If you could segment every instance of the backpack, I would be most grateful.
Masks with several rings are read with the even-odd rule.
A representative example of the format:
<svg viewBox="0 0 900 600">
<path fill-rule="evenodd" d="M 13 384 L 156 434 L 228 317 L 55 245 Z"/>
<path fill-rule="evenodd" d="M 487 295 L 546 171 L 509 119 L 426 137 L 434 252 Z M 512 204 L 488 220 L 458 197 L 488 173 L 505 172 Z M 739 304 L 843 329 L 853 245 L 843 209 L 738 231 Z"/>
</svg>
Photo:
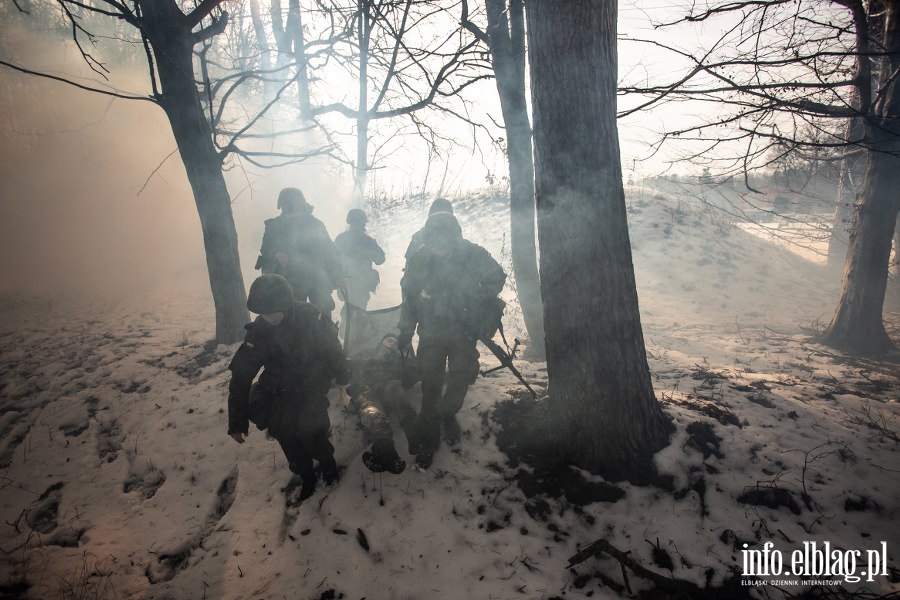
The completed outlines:
<svg viewBox="0 0 900 600">
<path fill-rule="evenodd" d="M 505 309 L 506 303 L 498 297 L 495 296 L 487 299 L 479 304 L 478 309 L 469 313 L 470 320 L 471 332 L 475 339 L 492 339 L 497 332 L 502 327 L 501 323 L 501 319 Z"/>
</svg>

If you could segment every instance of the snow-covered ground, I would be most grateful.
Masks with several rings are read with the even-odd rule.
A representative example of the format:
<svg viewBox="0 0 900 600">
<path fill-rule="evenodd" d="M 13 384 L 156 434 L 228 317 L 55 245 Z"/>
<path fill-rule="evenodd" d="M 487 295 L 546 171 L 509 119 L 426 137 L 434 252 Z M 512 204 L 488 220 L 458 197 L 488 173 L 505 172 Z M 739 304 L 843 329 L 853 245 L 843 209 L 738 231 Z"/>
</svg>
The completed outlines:
<svg viewBox="0 0 900 600">
<path fill-rule="evenodd" d="M 865 551 L 885 548 L 891 574 L 842 586 L 882 594 L 900 590 L 896 569 L 900 562 L 898 368 L 895 364 L 842 357 L 808 339 L 832 317 L 840 275 L 732 226 L 711 209 L 644 191 L 629 194 L 629 214 L 643 323 L 657 395 L 678 429 L 657 460 L 660 470 L 674 479 L 674 491 L 617 483 L 622 499 L 579 506 L 563 497 L 528 498 L 512 479 L 516 472 L 495 444 L 499 426 L 491 411 L 522 388 L 507 371 L 495 373 L 472 386 L 460 416 L 466 434 L 457 452 L 442 448 L 427 472 L 409 468 L 400 475 L 372 474 L 360 461 L 364 443 L 357 419 L 332 398 L 331 418 L 338 462 L 347 468 L 338 487 L 317 493 L 287 516 L 282 490 L 290 475 L 278 445 L 256 429 L 241 447 L 226 435 L 227 363 L 237 346 L 203 350 L 214 329 L 205 272 L 184 273 L 164 285 L 101 298 L 4 295 L 0 300 L 0 517 L 0 598 L 234 599 L 534 599 L 626 596 L 650 585 L 606 556 L 568 566 L 578 550 L 601 537 L 655 573 L 717 587 L 743 569 L 743 544 L 782 555 L 789 571 L 791 553 L 810 542 L 842 551 L 842 560 L 863 552 L 851 575 L 867 571 Z M 411 201 L 372 208 L 370 230 L 389 252 L 373 309 L 397 303 L 402 255 L 410 236 L 423 222 L 428 203 Z M 455 203 L 466 236 L 487 247 L 510 271 L 505 211 L 490 198 L 472 197 Z M 719 597 L 778 597 L 803 590 L 780 577 L 749 577 L 772 585 L 736 588 Z M 886 311 L 890 333 L 900 341 L 900 294 L 892 281 Z M 519 362 L 520 371 L 540 390 L 547 384 L 544 364 Z M 506 329 L 521 336 L 513 300 Z M 396 446 L 411 464 L 401 432 Z M 485 368 L 497 363 L 483 350 Z"/>
</svg>

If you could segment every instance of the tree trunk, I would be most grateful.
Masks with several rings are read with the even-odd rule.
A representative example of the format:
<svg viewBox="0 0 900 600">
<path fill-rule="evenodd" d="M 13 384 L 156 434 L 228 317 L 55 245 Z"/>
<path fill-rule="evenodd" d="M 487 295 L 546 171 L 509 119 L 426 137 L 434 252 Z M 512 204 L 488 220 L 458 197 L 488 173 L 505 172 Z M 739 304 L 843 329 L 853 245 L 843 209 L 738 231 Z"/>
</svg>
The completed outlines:
<svg viewBox="0 0 900 600">
<path fill-rule="evenodd" d="M 370 14 L 370 0 L 358 0 L 357 33 L 359 43 L 359 53 L 358 62 L 359 74 L 359 93 L 357 125 L 357 152 L 354 176 L 354 201 L 361 206 L 365 195 L 365 187 L 368 169 L 368 127 L 369 123 L 368 108 L 368 71 L 369 47 L 372 25 Z"/>
<path fill-rule="evenodd" d="M 536 250 L 535 225 L 534 168 L 532 149 L 532 135 L 525 92 L 524 64 L 525 60 L 523 0 L 511 0 L 507 19 L 506 0 L 486 0 L 491 57 L 506 131 L 510 184 L 511 251 L 517 291 L 529 340 L 529 358 L 542 360 L 545 356 L 543 318 Z"/>
<path fill-rule="evenodd" d="M 821 342 L 846 352 L 862 355 L 879 355 L 896 348 L 885 331 L 882 314 L 889 270 L 890 250 L 900 207 L 900 198 L 897 194 L 900 184 L 900 86 L 895 76 L 900 64 L 900 2 L 886 3 L 884 27 L 885 63 L 880 70 L 881 98 L 875 108 L 875 114 L 865 122 L 865 146 L 869 148 L 867 165 L 862 185 L 857 197 L 843 277 L 841 295 L 835 316 L 822 338 Z"/>
<path fill-rule="evenodd" d="M 854 200 L 865 170 L 865 156 L 861 150 L 854 151 L 841 161 L 839 181 L 831 234 L 829 238 L 827 261 L 827 265 L 839 265 L 846 259 L 846 255 L 849 244 L 849 231 L 852 218 Z M 853 118 L 847 126 L 847 140 L 857 140 L 861 138 L 862 118 Z"/>
<path fill-rule="evenodd" d="M 229 196 L 222 171 L 221 160 L 213 144 L 211 127 L 205 116 L 194 79 L 191 32 L 184 15 L 173 2 L 154 1 L 142 3 L 145 30 L 156 57 L 161 89 L 159 101 L 169 120 L 192 189 L 202 228 L 208 270 L 216 316 L 216 342 L 233 343 L 242 339 L 249 316 L 245 306 L 246 294 L 241 272 L 236 233 Z"/>
<path fill-rule="evenodd" d="M 269 71 L 273 65 L 271 48 L 267 38 L 266 33 L 259 6 L 259 0 L 250 0 L 250 14 L 256 40 L 256 47 L 260 53 L 261 67 L 264 71 Z M 272 75 L 267 73 L 264 78 L 264 84 L 265 97 L 268 99 L 274 97 L 278 87 L 272 78 Z"/>
<path fill-rule="evenodd" d="M 616 3 L 603 0 L 529 0 L 526 4 L 534 118 L 537 212 L 540 248 L 540 272 L 543 301 L 551 413 L 557 442 L 565 458 L 577 465 L 612 480 L 650 481 L 654 474 L 652 455 L 667 444 L 671 427 L 654 396 L 643 339 L 628 231 L 616 122 Z"/>
<path fill-rule="evenodd" d="M 290 0 L 288 17 L 286 25 L 287 34 L 291 40 L 292 53 L 296 64 L 296 76 L 300 116 L 302 120 L 307 121 L 312 118 L 312 112 L 309 88 L 308 61 L 305 52 L 305 41 L 299 0 Z"/>
<path fill-rule="evenodd" d="M 899 214 L 896 222 L 893 240 L 893 257 L 889 274 L 900 278 L 900 216 Z"/>
</svg>

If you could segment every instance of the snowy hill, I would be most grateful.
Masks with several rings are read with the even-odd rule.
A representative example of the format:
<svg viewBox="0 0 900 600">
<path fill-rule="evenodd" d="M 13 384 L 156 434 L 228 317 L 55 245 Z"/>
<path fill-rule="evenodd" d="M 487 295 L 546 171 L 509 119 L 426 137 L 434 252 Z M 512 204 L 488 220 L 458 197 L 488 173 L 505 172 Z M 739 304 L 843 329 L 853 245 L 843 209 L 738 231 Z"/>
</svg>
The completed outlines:
<svg viewBox="0 0 900 600">
<path fill-rule="evenodd" d="M 465 433 L 457 452 L 443 446 L 426 472 L 408 467 L 401 475 L 373 474 L 360 461 L 364 443 L 356 415 L 344 412 L 333 389 L 331 413 L 336 457 L 346 470 L 337 488 L 318 491 L 294 513 L 286 511 L 282 490 L 290 475 L 277 444 L 255 429 L 242 447 L 226 436 L 227 363 L 237 346 L 203 349 L 214 330 L 205 272 L 188 273 L 163 288 L 135 289 L 121 298 L 84 299 L 7 295 L 0 301 L 5 317 L 0 328 L 0 598 L 233 599 L 478 599 L 627 597 L 652 585 L 606 556 L 569 567 L 569 557 L 601 537 L 648 570 L 713 589 L 741 573 L 744 542 L 753 550 L 770 541 L 786 558 L 812 541 L 864 557 L 848 576 L 865 570 L 866 551 L 886 551 L 889 575 L 840 583 L 845 589 L 883 594 L 900 590 L 896 568 L 900 565 L 898 407 L 900 376 L 896 364 L 849 359 L 808 341 L 809 331 L 829 321 L 837 292 L 839 276 L 730 225 L 711 210 L 663 196 L 629 195 L 629 217 L 643 323 L 657 396 L 678 427 L 670 445 L 657 456 L 658 467 L 674 481 L 673 490 L 616 483 L 605 502 L 555 495 L 529 497 L 515 479 L 523 465 L 513 466 L 496 444 L 503 427 L 496 408 L 521 395 L 521 386 L 505 371 L 481 379 L 471 388 L 460 417 Z M 370 230 L 389 254 L 372 308 L 397 304 L 402 255 L 411 234 L 425 222 L 425 200 L 370 206 Z M 503 203 L 487 194 L 454 201 L 466 237 L 487 247 L 510 272 Z M 782 597 L 811 587 L 771 582 L 768 586 L 727 588 L 718 597 Z M 519 370 L 541 390 L 547 377 L 543 364 L 522 362 Z M 897 340 L 900 321 L 896 290 L 891 289 L 888 309 L 890 331 Z M 507 329 L 521 336 L 513 301 Z M 408 460 L 402 435 L 397 433 L 397 447 Z M 496 366 L 483 349 L 483 366 Z"/>
</svg>

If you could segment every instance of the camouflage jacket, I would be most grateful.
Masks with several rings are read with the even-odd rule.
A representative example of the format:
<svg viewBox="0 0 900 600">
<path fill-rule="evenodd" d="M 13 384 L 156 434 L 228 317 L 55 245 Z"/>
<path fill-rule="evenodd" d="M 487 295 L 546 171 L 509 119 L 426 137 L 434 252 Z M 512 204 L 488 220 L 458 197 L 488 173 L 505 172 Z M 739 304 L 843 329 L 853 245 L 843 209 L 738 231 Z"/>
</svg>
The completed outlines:
<svg viewBox="0 0 900 600">
<path fill-rule="evenodd" d="M 340 253 L 345 272 L 350 281 L 355 281 L 373 292 L 377 283 L 377 274 L 372 267 L 373 264 L 380 265 L 385 262 L 385 253 L 374 238 L 365 233 L 361 228 L 351 228 L 337 235 L 334 242 Z"/>
<path fill-rule="evenodd" d="M 485 314 L 485 310 L 494 310 L 496 299 L 503 287 L 507 275 L 500 266 L 483 247 L 462 239 L 448 257 L 436 256 L 426 244 L 413 252 L 401 282 L 403 300 L 400 321 L 400 332 L 410 333 L 418 327 L 419 335 L 464 335 L 477 339 L 484 327 L 483 322 L 492 317 Z"/>
<path fill-rule="evenodd" d="M 273 394 L 288 393 L 299 402 L 318 400 L 326 395 L 333 379 L 341 384 L 349 382 L 349 369 L 337 335 L 337 327 L 313 305 L 306 302 L 296 302 L 291 313 L 277 326 L 273 326 L 260 317 L 246 326 L 245 341 L 238 349 L 229 366 L 232 376 L 229 387 L 228 403 L 229 421 L 228 434 L 248 431 L 250 389 L 257 374 L 263 370 L 258 383 L 266 391 Z"/>
<path fill-rule="evenodd" d="M 265 221 L 265 228 L 259 257 L 256 267 L 264 273 L 276 273 L 284 276 L 290 281 L 303 273 L 307 277 L 314 276 L 323 285 L 332 286 L 328 289 L 335 289 L 335 282 L 343 279 L 343 269 L 339 252 L 322 222 L 311 214 L 305 213 L 292 213 L 282 215 Z M 285 267 L 278 263 L 275 257 L 279 251 L 287 255 L 288 263 Z M 311 271 L 316 273 L 310 276 Z"/>
</svg>

